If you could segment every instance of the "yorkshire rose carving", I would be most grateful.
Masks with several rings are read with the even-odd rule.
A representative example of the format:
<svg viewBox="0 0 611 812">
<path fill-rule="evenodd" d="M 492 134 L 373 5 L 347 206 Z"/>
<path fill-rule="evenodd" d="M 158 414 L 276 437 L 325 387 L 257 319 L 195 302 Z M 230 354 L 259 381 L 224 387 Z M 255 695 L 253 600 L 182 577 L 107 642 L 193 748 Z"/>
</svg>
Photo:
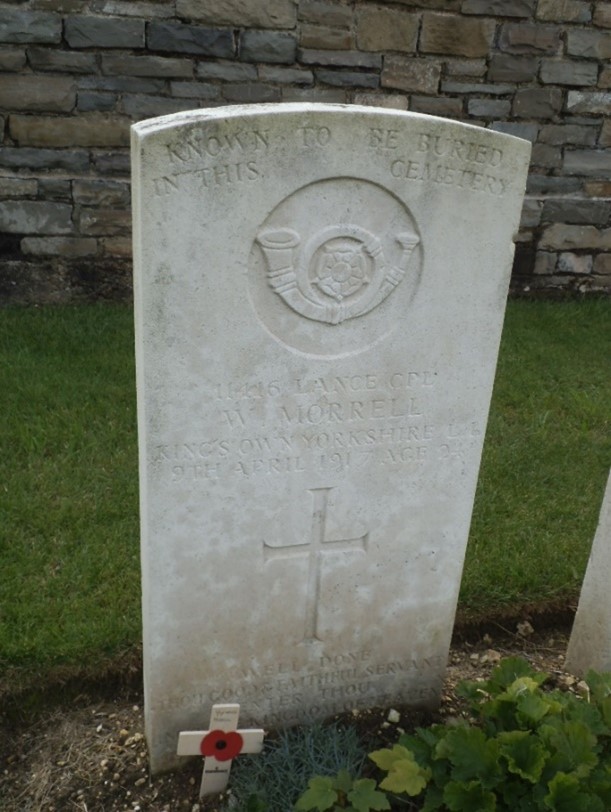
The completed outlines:
<svg viewBox="0 0 611 812">
<path fill-rule="evenodd" d="M 293 310 L 309 319 L 335 324 L 368 313 L 383 301 L 400 283 L 408 268 L 410 257 L 419 240 L 414 233 L 403 232 L 393 235 L 398 246 L 399 258 L 397 264 L 391 264 L 385 257 L 380 239 L 362 227 L 350 224 L 328 226 L 318 231 L 302 246 L 301 234 L 290 228 L 277 228 L 260 231 L 256 239 L 265 256 L 269 285 Z"/>
</svg>

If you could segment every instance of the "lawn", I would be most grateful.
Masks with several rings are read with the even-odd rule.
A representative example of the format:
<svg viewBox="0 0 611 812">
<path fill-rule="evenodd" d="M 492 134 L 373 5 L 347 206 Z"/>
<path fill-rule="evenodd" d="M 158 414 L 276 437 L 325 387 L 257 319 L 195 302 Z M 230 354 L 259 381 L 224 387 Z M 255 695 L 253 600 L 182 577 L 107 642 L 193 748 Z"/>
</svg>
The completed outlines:
<svg viewBox="0 0 611 812">
<path fill-rule="evenodd" d="M 68 673 L 93 673 L 137 651 L 140 639 L 137 459 L 132 313 L 128 307 L 103 305 L 70 308 L 0 310 L 1 498 L 0 552 L 0 692 L 48 677 L 59 667 Z M 513 301 L 509 304 L 460 601 L 461 616 L 479 617 L 507 611 L 518 613 L 527 604 L 563 606 L 575 599 L 585 567 L 611 459 L 610 415 L 611 391 L 611 303 L 607 300 L 562 302 Z"/>
</svg>

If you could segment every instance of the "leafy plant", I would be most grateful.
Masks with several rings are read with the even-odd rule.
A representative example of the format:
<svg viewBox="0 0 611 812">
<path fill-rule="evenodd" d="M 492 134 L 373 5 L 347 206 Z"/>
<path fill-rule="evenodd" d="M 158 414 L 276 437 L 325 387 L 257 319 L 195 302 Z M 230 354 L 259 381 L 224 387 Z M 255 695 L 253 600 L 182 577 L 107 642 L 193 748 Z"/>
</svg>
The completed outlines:
<svg viewBox="0 0 611 812">
<path fill-rule="evenodd" d="M 414 734 L 403 734 L 393 747 L 380 749 L 370 754 L 370 758 L 385 776 L 377 783 L 371 779 L 354 779 L 348 774 L 314 778 L 296 806 L 296 810 L 357 810 L 361 812 L 391 808 L 390 802 L 405 804 L 416 798 L 424 812 L 603 812 L 611 808 L 611 675 L 587 674 L 587 697 L 557 690 L 542 690 L 547 676 L 533 670 L 523 659 L 511 658 L 500 663 L 486 682 L 462 682 L 458 692 L 468 703 L 472 720 L 417 729 Z M 362 796 L 354 793 L 363 780 L 367 783 Z"/>
</svg>

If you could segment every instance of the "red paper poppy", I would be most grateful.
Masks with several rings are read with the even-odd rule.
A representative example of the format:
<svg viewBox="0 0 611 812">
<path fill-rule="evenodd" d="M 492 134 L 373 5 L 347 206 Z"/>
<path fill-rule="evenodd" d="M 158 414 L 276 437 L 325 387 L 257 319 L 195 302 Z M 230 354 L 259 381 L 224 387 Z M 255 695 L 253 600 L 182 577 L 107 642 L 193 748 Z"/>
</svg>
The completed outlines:
<svg viewBox="0 0 611 812">
<path fill-rule="evenodd" d="M 213 730 L 206 735 L 201 741 L 200 750 L 203 756 L 212 757 L 219 761 L 228 761 L 240 754 L 243 746 L 243 739 L 241 735 L 234 731 L 225 732 L 221 730 Z"/>
</svg>

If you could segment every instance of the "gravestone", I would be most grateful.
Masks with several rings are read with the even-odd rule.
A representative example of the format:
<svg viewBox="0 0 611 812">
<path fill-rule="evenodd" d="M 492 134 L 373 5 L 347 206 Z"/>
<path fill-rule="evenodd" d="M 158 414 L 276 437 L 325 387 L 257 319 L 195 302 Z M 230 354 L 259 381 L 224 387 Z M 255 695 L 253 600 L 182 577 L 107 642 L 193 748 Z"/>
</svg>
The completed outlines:
<svg viewBox="0 0 611 812">
<path fill-rule="evenodd" d="M 611 672 L 611 603 L 609 595 L 609 583 L 611 575 L 611 474 L 610 472 L 602 505 L 599 522 L 593 543 L 567 651 L 565 667 L 569 672 L 583 676 L 590 668 L 600 672 Z"/>
<path fill-rule="evenodd" d="M 268 727 L 311 722 L 345 710 L 399 703 L 428 707 L 438 704 L 451 634 L 485 429 L 530 149 L 528 142 L 479 128 L 421 115 L 341 105 L 287 104 L 197 110 L 143 122 L 133 126 L 133 183 L 135 291 L 141 499 L 146 730 L 153 772 L 174 765 L 178 731 L 194 728 L 216 702 L 238 702 L 244 724 Z"/>
</svg>

